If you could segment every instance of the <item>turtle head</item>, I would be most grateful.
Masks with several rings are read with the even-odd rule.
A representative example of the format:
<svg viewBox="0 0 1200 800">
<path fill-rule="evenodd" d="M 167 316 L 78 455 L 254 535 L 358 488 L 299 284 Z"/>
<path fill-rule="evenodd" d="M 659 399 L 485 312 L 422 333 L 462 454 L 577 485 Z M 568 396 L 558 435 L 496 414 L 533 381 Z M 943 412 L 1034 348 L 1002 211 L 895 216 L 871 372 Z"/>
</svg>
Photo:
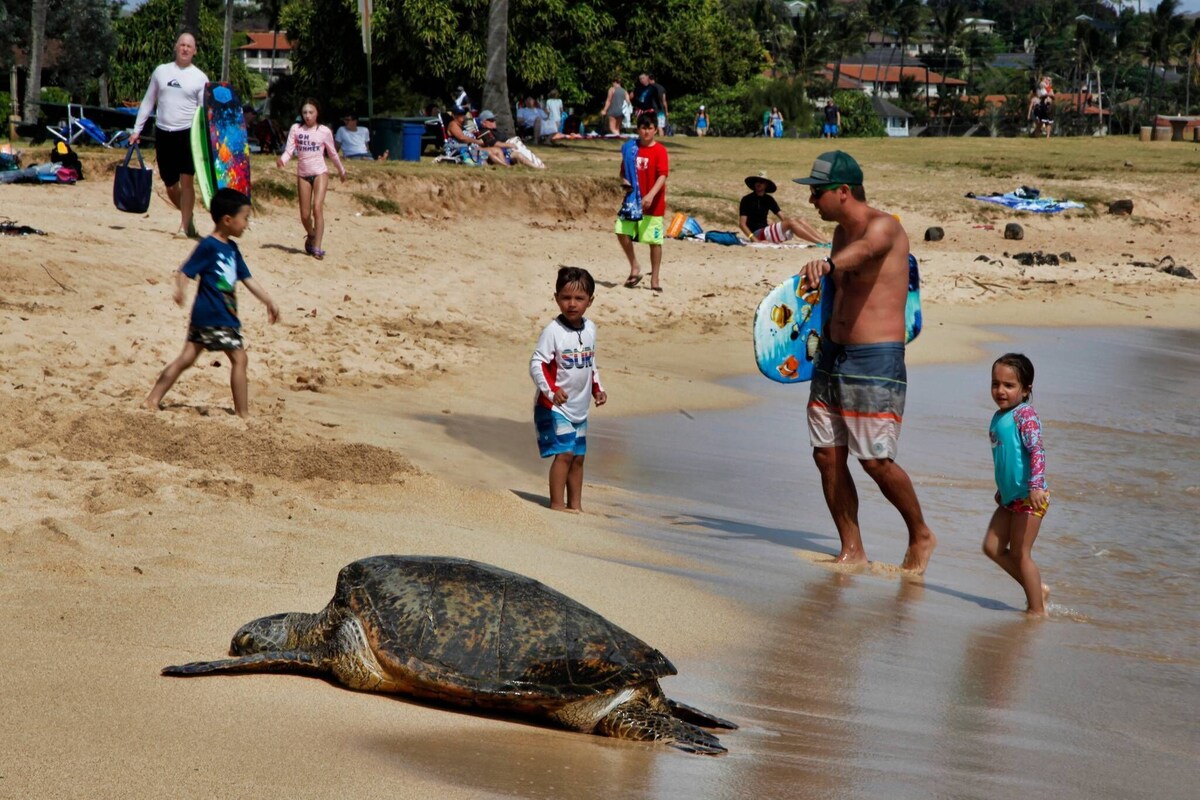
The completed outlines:
<svg viewBox="0 0 1200 800">
<path fill-rule="evenodd" d="M 255 619 L 241 627 L 234 636 L 231 643 L 230 652 L 231 656 L 242 656 L 265 652 L 289 651 L 295 648 L 298 637 L 292 614 L 282 613 Z"/>
</svg>

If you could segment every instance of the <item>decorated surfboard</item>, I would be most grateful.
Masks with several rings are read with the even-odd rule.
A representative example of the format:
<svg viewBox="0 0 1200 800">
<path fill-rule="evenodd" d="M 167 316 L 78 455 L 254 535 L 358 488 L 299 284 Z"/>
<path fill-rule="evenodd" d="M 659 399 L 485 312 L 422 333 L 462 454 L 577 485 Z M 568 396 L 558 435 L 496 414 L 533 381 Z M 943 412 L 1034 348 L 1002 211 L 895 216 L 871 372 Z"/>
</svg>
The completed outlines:
<svg viewBox="0 0 1200 800">
<path fill-rule="evenodd" d="M 205 86 L 203 105 L 198 109 L 192 128 L 192 150 L 196 173 L 196 185 L 204 204 L 208 206 L 215 191 L 222 188 L 233 188 L 249 196 L 251 188 L 249 142 L 240 99 L 228 83 L 210 83 Z"/>
<path fill-rule="evenodd" d="M 796 274 L 767 293 L 758 306 L 753 323 L 754 350 L 758 368 L 767 378 L 782 383 L 797 383 L 811 380 L 826 332 L 829 317 L 833 304 L 833 283 L 828 277 L 823 278 L 819 287 L 811 290 Z M 912 341 L 921 331 L 920 277 L 916 259 L 910 253 L 908 292 L 906 304 L 906 342 Z"/>
</svg>

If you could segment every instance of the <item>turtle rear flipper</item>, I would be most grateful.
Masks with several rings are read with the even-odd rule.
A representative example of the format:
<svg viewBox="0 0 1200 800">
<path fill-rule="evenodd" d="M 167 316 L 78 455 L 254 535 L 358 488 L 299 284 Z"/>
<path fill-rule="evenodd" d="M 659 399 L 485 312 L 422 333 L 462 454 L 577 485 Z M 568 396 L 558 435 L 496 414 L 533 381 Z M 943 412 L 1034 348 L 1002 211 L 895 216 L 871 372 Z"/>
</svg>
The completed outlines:
<svg viewBox="0 0 1200 800">
<path fill-rule="evenodd" d="M 265 672 L 325 672 L 327 668 L 310 653 L 303 651 L 279 651 L 258 653 L 242 657 L 204 662 L 193 662 L 181 665 L 163 667 L 160 674 L 174 676 L 192 676 L 225 672 L 230 673 Z"/>
<path fill-rule="evenodd" d="M 717 728 L 731 730 L 737 730 L 739 726 L 732 722 L 708 713 L 689 705 L 670 699 L 666 699 L 672 714 L 683 721 L 705 728 Z"/>
<path fill-rule="evenodd" d="M 713 755 L 720 755 L 728 752 L 715 736 L 688 722 L 653 708 L 649 704 L 638 698 L 617 707 L 597 723 L 594 732 L 615 738 L 642 741 L 657 741 L 691 753 Z"/>
</svg>

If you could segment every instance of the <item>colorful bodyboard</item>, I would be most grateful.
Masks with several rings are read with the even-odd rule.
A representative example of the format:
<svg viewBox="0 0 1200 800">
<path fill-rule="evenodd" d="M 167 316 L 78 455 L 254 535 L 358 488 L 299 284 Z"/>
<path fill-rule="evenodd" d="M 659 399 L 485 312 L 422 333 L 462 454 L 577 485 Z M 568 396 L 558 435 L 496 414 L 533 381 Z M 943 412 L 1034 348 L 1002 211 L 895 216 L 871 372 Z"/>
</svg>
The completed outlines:
<svg viewBox="0 0 1200 800">
<path fill-rule="evenodd" d="M 210 83 L 206 85 L 201 109 L 202 117 L 199 125 L 193 124 L 193 153 L 201 195 L 207 207 L 215 190 L 233 188 L 250 197 L 251 186 L 249 141 L 240 98 L 227 83 Z M 196 133 L 203 134 L 206 152 L 197 152 Z M 205 176 L 201 177 L 201 164 L 206 165 Z M 205 179 L 209 184 L 205 196 Z"/>
<path fill-rule="evenodd" d="M 833 282 L 828 278 L 822 279 L 820 287 L 814 291 L 803 285 L 798 275 L 794 275 L 775 288 L 760 302 L 753 323 L 754 350 L 758 369 L 769 379 L 783 383 L 798 383 L 810 380 L 820 352 L 833 302 Z M 916 259 L 910 253 L 908 292 L 906 304 L 906 342 L 912 341 L 921 331 L 920 278 Z"/>
</svg>

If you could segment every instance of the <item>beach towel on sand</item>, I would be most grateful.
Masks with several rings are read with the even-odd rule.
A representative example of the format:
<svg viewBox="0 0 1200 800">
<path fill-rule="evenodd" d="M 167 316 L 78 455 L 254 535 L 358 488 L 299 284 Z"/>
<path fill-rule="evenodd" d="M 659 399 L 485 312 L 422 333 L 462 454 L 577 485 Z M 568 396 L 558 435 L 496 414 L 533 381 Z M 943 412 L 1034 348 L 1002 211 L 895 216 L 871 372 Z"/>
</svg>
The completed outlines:
<svg viewBox="0 0 1200 800">
<path fill-rule="evenodd" d="M 985 196 L 974 196 L 977 200 L 999 204 L 1020 211 L 1039 213 L 1057 213 L 1064 210 L 1085 207 L 1083 203 L 1071 201 L 1058 201 L 1052 198 L 1042 197 L 1030 197 L 1028 192 L 1019 190 L 1001 195 Z"/>
<path fill-rule="evenodd" d="M 637 167 L 638 139 L 628 139 L 622 147 L 621 151 L 624 176 L 631 186 L 618 212 L 618 218 L 626 220 L 637 221 L 642 219 L 642 197 L 637 175 Z"/>
</svg>

